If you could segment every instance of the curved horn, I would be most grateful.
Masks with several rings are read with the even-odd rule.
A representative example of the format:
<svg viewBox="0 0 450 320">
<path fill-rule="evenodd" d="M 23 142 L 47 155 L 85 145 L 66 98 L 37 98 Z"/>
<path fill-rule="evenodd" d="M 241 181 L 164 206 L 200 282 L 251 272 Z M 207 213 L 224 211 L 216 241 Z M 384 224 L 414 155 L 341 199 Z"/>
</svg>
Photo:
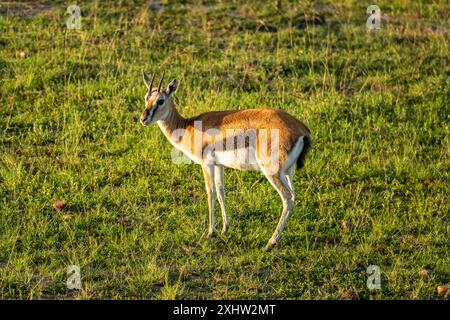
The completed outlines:
<svg viewBox="0 0 450 320">
<path fill-rule="evenodd" d="M 161 86 L 165 75 L 165 71 L 164 70 L 163 75 L 159 83 L 158 90 L 158 94 L 160 92 Z"/>
</svg>

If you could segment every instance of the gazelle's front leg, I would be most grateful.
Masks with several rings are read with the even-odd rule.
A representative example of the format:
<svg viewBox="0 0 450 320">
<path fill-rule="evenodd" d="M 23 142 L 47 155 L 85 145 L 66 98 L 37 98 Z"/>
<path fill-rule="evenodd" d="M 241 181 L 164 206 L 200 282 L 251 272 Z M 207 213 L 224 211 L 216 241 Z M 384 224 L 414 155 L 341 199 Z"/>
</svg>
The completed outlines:
<svg viewBox="0 0 450 320">
<path fill-rule="evenodd" d="M 202 165 L 205 181 L 205 185 L 207 193 L 209 209 L 209 228 L 207 237 L 208 241 L 212 236 L 215 230 L 215 223 L 214 208 L 215 188 L 214 165 L 208 165 L 204 164 L 206 165 Z"/>
<path fill-rule="evenodd" d="M 220 165 L 216 165 L 215 168 L 215 185 L 217 194 L 217 198 L 220 206 L 221 207 L 222 219 L 223 226 L 222 229 L 221 234 L 223 234 L 227 231 L 228 225 L 228 221 L 226 213 L 225 204 L 224 183 L 224 167 Z"/>
</svg>

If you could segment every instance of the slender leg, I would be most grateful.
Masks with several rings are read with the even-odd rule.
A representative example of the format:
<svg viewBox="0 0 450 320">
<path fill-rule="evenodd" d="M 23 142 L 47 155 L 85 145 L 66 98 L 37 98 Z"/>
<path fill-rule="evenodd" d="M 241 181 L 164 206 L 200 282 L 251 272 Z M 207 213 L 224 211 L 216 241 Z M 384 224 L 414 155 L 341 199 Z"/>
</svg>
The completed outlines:
<svg viewBox="0 0 450 320">
<path fill-rule="evenodd" d="M 217 198 L 220 206 L 221 207 L 222 219 L 223 225 L 221 233 L 222 235 L 227 231 L 228 225 L 228 221 L 226 213 L 225 203 L 224 184 L 224 167 L 222 166 L 216 165 L 215 168 L 215 176 L 214 174 L 215 181 L 215 185 L 217 194 Z"/>
<path fill-rule="evenodd" d="M 272 175 L 266 175 L 267 178 L 272 185 L 279 193 L 283 203 L 283 210 L 280 219 L 276 228 L 272 236 L 265 247 L 265 251 L 270 251 L 277 243 L 279 239 L 287 219 L 292 209 L 294 203 L 290 189 L 284 172 L 280 172 L 280 173 Z"/>
<path fill-rule="evenodd" d="M 208 198 L 209 212 L 209 228 L 207 237 L 208 241 L 212 236 L 215 230 L 215 225 L 214 206 L 215 188 L 214 179 L 215 181 L 214 172 L 214 166 L 212 165 L 202 165 L 205 181 L 205 185 L 207 193 Z"/>
<path fill-rule="evenodd" d="M 291 197 L 294 202 L 296 200 L 296 196 L 293 185 L 293 176 L 295 168 L 295 167 L 294 163 L 287 171 L 287 172 L 285 175 L 289 189 L 291 193 L 292 197 Z"/>
</svg>

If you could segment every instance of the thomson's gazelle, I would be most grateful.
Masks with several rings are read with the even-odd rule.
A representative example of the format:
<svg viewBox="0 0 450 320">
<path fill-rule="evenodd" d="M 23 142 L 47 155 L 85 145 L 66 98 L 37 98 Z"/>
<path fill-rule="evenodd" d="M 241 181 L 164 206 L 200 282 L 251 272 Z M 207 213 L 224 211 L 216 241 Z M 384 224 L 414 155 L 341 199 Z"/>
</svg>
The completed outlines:
<svg viewBox="0 0 450 320">
<path fill-rule="evenodd" d="M 266 252 L 271 250 L 278 240 L 296 199 L 293 187 L 293 174 L 295 167 L 301 168 L 311 145 L 311 138 L 309 129 L 301 122 L 282 110 L 266 109 L 257 109 L 207 112 L 192 118 L 185 118 L 181 116 L 175 107 L 172 96 L 177 87 L 177 82 L 174 78 L 165 90 L 161 90 L 162 78 L 157 89 L 152 88 L 154 76 L 150 79 L 144 71 L 143 75 L 148 91 L 145 97 L 145 109 L 142 114 L 140 121 L 145 126 L 156 122 L 166 137 L 174 147 L 180 150 L 196 163 L 201 165 L 204 175 L 209 207 L 209 227 L 208 240 L 215 232 L 214 198 L 217 190 L 217 198 L 221 208 L 223 224 L 222 233 L 227 230 L 228 224 L 224 200 L 224 186 L 223 179 L 224 167 L 229 167 L 241 170 L 258 170 L 262 172 L 281 196 L 283 204 L 282 215 L 272 236 L 265 247 Z"/>
</svg>

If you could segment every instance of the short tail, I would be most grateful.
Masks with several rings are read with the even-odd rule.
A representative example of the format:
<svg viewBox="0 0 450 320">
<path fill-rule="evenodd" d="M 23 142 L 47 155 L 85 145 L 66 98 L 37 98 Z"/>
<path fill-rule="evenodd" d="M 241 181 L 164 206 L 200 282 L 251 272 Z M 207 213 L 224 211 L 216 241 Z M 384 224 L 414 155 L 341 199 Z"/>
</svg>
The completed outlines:
<svg viewBox="0 0 450 320">
<path fill-rule="evenodd" d="M 303 139 L 303 148 L 300 154 L 297 159 L 297 169 L 301 169 L 304 165 L 304 162 L 305 158 L 311 147 L 312 141 L 310 137 L 308 136 L 304 136 Z"/>
</svg>

